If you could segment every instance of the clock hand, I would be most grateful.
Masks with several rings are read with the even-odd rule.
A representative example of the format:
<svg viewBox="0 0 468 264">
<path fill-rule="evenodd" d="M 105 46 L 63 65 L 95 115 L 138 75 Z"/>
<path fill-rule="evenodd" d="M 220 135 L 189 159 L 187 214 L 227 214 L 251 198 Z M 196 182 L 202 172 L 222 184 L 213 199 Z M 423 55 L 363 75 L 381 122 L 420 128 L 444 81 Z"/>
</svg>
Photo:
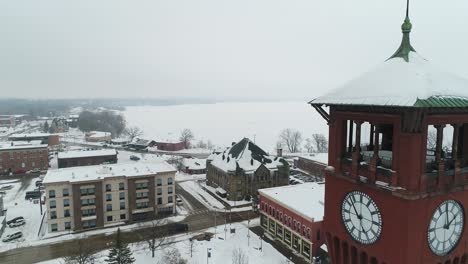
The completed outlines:
<svg viewBox="0 0 468 264">
<path fill-rule="evenodd" d="M 446 212 L 446 225 L 450 225 L 448 223 L 448 204 L 447 202 L 445 207 L 447 208 L 445 208 Z"/>
<path fill-rule="evenodd" d="M 355 207 L 354 203 L 352 203 L 353 208 L 357 216 L 359 217 L 359 215 L 356 208 Z"/>
<path fill-rule="evenodd" d="M 448 222 L 447 227 L 447 229 L 450 225 L 455 219 L 457 215 L 454 215 L 454 216 L 451 221 Z"/>
</svg>

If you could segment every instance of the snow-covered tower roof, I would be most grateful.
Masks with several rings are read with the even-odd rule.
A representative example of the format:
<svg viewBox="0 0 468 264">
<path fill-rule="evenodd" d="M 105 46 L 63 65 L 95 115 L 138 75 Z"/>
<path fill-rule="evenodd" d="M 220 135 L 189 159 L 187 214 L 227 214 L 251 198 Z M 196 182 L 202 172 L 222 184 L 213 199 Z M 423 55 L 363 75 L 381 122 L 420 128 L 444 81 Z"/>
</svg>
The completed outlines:
<svg viewBox="0 0 468 264">
<path fill-rule="evenodd" d="M 394 54 L 387 60 L 375 68 L 338 88 L 333 90 L 328 93 L 309 102 L 315 107 L 325 105 L 347 105 L 403 107 L 434 108 L 439 108 L 468 107 L 468 80 L 443 71 L 433 66 L 425 59 L 418 54 L 412 46 L 410 42 L 410 34 L 412 27 L 409 17 L 407 7 L 406 17 L 402 26 L 403 39 L 400 46 Z"/>
</svg>

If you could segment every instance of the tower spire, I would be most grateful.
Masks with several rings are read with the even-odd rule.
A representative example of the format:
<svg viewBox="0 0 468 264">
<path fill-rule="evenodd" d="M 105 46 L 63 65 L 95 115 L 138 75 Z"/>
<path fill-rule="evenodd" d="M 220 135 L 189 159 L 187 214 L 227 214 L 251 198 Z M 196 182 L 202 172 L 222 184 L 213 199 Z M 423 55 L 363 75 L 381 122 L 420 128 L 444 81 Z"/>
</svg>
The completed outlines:
<svg viewBox="0 0 468 264">
<path fill-rule="evenodd" d="M 410 39 L 410 35 L 412 27 L 409 16 L 409 0 L 407 0 L 406 12 L 406 16 L 404 21 L 401 27 L 403 35 L 402 40 L 400 46 L 397 50 L 389 59 L 395 58 L 399 57 L 404 59 L 407 63 L 409 60 L 409 54 L 411 51 L 415 52 L 415 49 L 411 46 Z"/>
</svg>

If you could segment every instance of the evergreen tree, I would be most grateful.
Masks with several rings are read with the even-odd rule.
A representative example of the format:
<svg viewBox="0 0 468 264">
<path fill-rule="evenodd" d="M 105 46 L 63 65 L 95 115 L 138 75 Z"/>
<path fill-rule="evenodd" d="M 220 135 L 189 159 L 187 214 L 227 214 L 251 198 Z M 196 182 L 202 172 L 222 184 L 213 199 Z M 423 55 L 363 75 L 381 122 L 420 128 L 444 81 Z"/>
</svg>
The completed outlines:
<svg viewBox="0 0 468 264">
<path fill-rule="evenodd" d="M 43 129 L 44 133 L 48 133 L 49 131 L 49 125 L 47 121 L 44 123 L 44 125 Z"/>
<path fill-rule="evenodd" d="M 105 261 L 110 264 L 130 264 L 135 262 L 135 260 L 132 256 L 132 253 L 130 249 L 127 244 L 122 241 L 121 242 L 120 231 L 120 227 L 117 231 L 116 238 L 107 258 Z"/>
</svg>

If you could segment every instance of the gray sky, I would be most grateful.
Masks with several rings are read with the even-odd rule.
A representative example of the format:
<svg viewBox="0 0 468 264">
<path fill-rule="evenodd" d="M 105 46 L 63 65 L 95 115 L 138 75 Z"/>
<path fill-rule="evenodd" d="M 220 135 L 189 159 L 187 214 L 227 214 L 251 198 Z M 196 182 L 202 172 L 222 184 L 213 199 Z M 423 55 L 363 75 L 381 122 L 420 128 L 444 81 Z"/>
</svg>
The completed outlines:
<svg viewBox="0 0 468 264">
<path fill-rule="evenodd" d="M 235 97 L 254 98 L 295 98 L 307 101 L 371 68 L 389 57 L 398 47 L 401 37 L 400 26 L 404 18 L 405 0 L 371 0 L 346 1 L 340 0 L 234 0 L 178 0 L 118 1 L 114 0 L 88 1 L 13 0 L 0 2 L 0 97 L 41 98 L 115 97 L 170 97 L 174 96 L 231 98 Z M 411 5 L 411 17 L 413 25 L 412 44 L 420 54 L 442 68 L 468 78 L 468 0 L 412 0 Z"/>
</svg>

